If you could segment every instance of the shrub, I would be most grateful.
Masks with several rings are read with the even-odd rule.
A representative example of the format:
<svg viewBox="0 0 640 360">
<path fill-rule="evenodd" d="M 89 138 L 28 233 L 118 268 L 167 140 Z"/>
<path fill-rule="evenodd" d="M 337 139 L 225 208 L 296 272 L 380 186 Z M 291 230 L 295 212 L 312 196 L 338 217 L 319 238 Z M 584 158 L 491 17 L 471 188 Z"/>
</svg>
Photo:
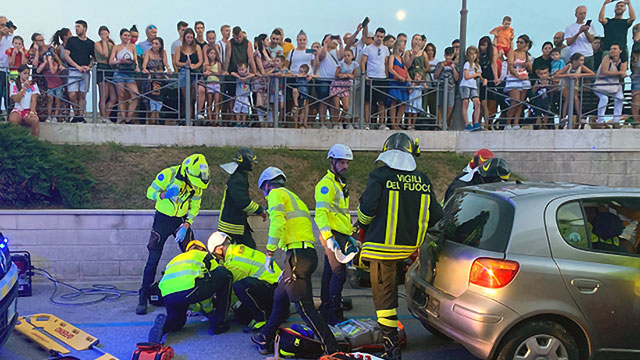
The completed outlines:
<svg viewBox="0 0 640 360">
<path fill-rule="evenodd" d="M 90 189 L 95 182 L 84 165 L 73 158 L 68 156 L 53 145 L 41 141 L 30 135 L 27 129 L 6 123 L 0 125 L 0 207 L 62 206 L 66 208 L 79 208 L 88 206 L 90 199 Z"/>
</svg>

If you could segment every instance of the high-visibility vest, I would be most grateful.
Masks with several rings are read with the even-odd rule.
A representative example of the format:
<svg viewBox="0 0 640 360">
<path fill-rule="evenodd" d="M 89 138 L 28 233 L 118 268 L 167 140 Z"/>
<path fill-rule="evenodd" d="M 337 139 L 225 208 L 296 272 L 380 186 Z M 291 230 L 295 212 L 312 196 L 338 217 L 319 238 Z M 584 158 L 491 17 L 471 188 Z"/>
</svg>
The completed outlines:
<svg viewBox="0 0 640 360">
<path fill-rule="evenodd" d="M 322 236 L 325 240 L 333 236 L 332 231 L 336 231 L 346 235 L 352 235 L 352 229 L 351 218 L 349 214 L 349 197 L 344 197 L 343 190 L 346 185 L 336 179 L 335 174 L 330 171 L 317 183 L 315 190 L 315 198 L 316 204 L 314 220 L 319 229 Z"/>
<path fill-rule="evenodd" d="M 270 222 L 268 241 L 266 248 L 270 251 L 275 251 L 279 248 L 285 249 L 288 245 L 296 243 L 308 243 L 312 247 L 315 240 L 312 229 L 312 223 L 309 211 L 306 205 L 296 194 L 281 186 L 281 188 L 272 189 L 267 196 Z"/>
<path fill-rule="evenodd" d="M 182 291 L 194 288 L 196 279 L 205 276 L 205 273 L 212 271 L 218 266 L 215 260 L 211 259 L 209 269 L 205 264 L 205 257 L 210 254 L 206 252 L 198 250 L 190 250 L 175 257 L 168 263 L 163 276 L 159 284 L 159 287 L 163 296 Z"/>
<path fill-rule="evenodd" d="M 147 190 L 147 199 L 156 200 L 155 209 L 161 213 L 173 217 L 180 217 L 187 216 L 186 221 L 192 224 L 200 209 L 202 193 L 202 189 L 193 187 L 184 181 L 184 177 L 180 173 L 180 166 L 174 166 L 165 169 L 158 173 L 154 180 Z M 173 185 L 177 185 L 180 191 L 178 196 L 171 198 L 161 199 L 159 195 Z"/>
<path fill-rule="evenodd" d="M 273 284 L 277 282 L 281 272 L 279 267 L 274 261 L 274 273 L 272 274 L 266 271 L 265 263 L 266 259 L 266 255 L 260 251 L 241 245 L 232 244 L 227 247 L 224 261 L 224 265 L 233 275 L 233 283 L 248 277 L 253 277 L 267 282 Z"/>
</svg>

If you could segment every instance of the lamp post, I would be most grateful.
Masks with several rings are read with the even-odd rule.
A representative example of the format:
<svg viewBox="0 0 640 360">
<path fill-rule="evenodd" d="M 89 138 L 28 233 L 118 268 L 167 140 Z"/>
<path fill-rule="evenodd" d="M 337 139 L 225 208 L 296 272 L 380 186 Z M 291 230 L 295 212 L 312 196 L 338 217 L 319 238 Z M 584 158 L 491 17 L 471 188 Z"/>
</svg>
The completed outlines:
<svg viewBox="0 0 640 360">
<path fill-rule="evenodd" d="M 466 49 L 467 16 L 468 12 L 467 7 L 467 0 L 462 0 L 462 7 L 460 13 L 460 36 L 459 34 L 460 46 L 458 60 L 459 65 L 458 70 L 462 76 L 465 61 Z M 464 129 L 465 125 L 463 122 L 461 100 L 459 92 L 456 92 L 456 96 L 453 109 L 451 122 L 452 124 L 452 128 L 458 130 Z"/>
</svg>

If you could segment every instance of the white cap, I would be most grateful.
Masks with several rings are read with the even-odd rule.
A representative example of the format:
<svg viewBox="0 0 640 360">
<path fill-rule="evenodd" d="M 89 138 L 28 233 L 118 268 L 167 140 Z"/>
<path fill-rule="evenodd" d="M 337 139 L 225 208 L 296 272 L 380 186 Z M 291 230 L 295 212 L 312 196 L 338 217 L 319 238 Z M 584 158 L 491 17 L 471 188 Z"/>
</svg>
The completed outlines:
<svg viewBox="0 0 640 360">
<path fill-rule="evenodd" d="M 327 158 L 350 160 L 353 160 L 353 155 L 352 151 L 348 146 L 341 144 L 335 144 L 329 150 Z"/>
<path fill-rule="evenodd" d="M 214 252 L 215 248 L 221 245 L 228 239 L 230 240 L 230 236 L 223 232 L 217 231 L 213 233 L 212 233 L 209 238 L 207 244 L 207 248 L 210 253 Z"/>
<path fill-rule="evenodd" d="M 272 180 L 278 177 L 278 176 L 282 176 L 286 181 L 286 177 L 285 175 L 279 168 L 273 167 L 269 167 L 263 171 L 259 177 L 258 186 L 261 189 L 264 184 L 264 182 Z"/>
</svg>

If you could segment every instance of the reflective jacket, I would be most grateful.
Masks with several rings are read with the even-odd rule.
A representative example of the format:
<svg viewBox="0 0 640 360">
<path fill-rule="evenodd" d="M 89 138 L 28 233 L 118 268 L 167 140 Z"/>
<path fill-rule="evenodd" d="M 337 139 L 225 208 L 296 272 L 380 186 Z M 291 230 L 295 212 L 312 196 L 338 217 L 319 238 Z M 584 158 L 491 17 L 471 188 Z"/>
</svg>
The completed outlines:
<svg viewBox="0 0 640 360">
<path fill-rule="evenodd" d="M 163 276 L 159 283 L 159 288 L 163 296 L 182 291 L 194 288 L 196 279 L 205 277 L 209 272 L 213 270 L 218 266 L 217 262 L 213 259 L 212 255 L 207 252 L 196 250 L 191 250 L 180 254 L 173 258 L 167 265 Z"/>
<path fill-rule="evenodd" d="M 315 190 L 315 198 L 316 204 L 314 220 L 319 229 L 322 236 L 325 240 L 333 236 L 332 231 L 336 231 L 348 236 L 352 235 L 352 229 L 351 218 L 349 214 L 349 197 L 344 197 L 344 192 L 346 185 L 336 178 L 334 173 L 328 171 L 326 175 L 317 184 Z"/>
<path fill-rule="evenodd" d="M 245 231 L 245 226 L 248 226 L 247 219 L 247 214 L 260 214 L 264 211 L 258 204 L 250 199 L 249 194 L 248 172 L 244 170 L 237 169 L 229 178 L 226 185 L 222 201 L 219 221 L 217 229 L 228 234 L 243 235 Z"/>
<path fill-rule="evenodd" d="M 417 170 L 411 171 L 402 171 L 393 169 L 385 165 L 374 170 L 370 173 L 365 190 L 361 195 L 358 211 L 358 221 L 363 228 L 367 229 L 365 234 L 361 257 L 370 259 L 391 260 L 405 259 L 418 249 L 423 242 L 428 228 L 437 222 L 442 216 L 442 209 L 435 197 L 432 185 L 426 175 Z"/>
<path fill-rule="evenodd" d="M 272 274 L 266 271 L 265 263 L 266 259 L 266 255 L 260 251 L 252 249 L 243 245 L 230 244 L 227 248 L 224 261 L 224 267 L 228 269 L 233 275 L 233 283 L 248 277 L 253 277 L 267 282 L 272 285 L 277 282 L 281 272 L 279 267 L 274 261 L 274 273 Z"/>
<path fill-rule="evenodd" d="M 285 187 L 272 189 L 267 196 L 270 222 L 268 238 L 268 242 L 266 248 L 270 251 L 275 251 L 279 248 L 285 249 L 291 244 L 304 242 L 313 248 L 314 238 L 310 214 L 306 204 L 295 194 Z"/>
<path fill-rule="evenodd" d="M 173 217 L 184 217 L 186 214 L 186 222 L 192 224 L 199 212 L 201 203 L 202 189 L 193 187 L 185 181 L 184 177 L 180 172 L 180 166 L 174 166 L 162 170 L 156 177 L 147 190 L 147 198 L 156 201 L 155 209 L 163 214 Z M 160 193 L 165 191 L 173 184 L 177 185 L 180 190 L 179 195 L 172 198 L 160 199 Z"/>
</svg>

